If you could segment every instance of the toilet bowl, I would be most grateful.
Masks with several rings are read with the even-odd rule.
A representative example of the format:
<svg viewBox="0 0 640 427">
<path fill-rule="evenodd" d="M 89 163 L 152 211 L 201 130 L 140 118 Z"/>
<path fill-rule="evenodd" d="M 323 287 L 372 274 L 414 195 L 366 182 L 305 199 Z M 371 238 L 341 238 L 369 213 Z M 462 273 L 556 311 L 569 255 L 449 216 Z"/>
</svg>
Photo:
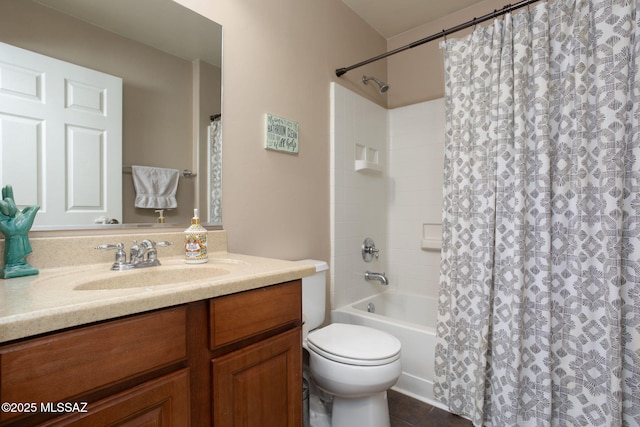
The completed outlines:
<svg viewBox="0 0 640 427">
<path fill-rule="evenodd" d="M 386 427 L 390 425 L 386 391 L 395 384 L 401 374 L 400 351 L 400 341 L 387 333 L 363 326 L 335 323 L 310 333 L 307 337 L 307 347 L 310 357 L 310 373 L 318 388 L 333 396 L 331 419 L 331 427 L 346 427 L 364 425 L 371 427 Z"/>
<path fill-rule="evenodd" d="M 401 373 L 400 351 L 401 347 L 400 341 L 388 333 L 364 326 L 336 323 L 316 329 L 324 321 L 325 295 L 325 273 L 328 264 L 319 261 L 305 260 L 316 265 L 316 275 L 302 279 L 303 315 L 305 322 L 303 337 L 303 345 L 309 353 L 309 368 L 313 382 L 321 390 L 332 397 L 331 427 L 351 427 L 356 426 L 379 427 L 390 427 L 386 391 L 396 383 Z"/>
</svg>

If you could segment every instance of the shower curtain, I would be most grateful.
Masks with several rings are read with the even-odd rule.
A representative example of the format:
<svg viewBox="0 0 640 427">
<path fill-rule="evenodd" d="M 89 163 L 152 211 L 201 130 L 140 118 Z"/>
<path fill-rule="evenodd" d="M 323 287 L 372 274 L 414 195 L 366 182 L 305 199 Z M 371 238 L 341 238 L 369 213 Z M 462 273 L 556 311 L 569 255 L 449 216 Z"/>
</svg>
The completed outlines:
<svg viewBox="0 0 640 427">
<path fill-rule="evenodd" d="M 221 181 L 222 171 L 222 143 L 221 132 L 222 124 L 220 119 L 212 122 L 208 127 L 208 175 L 209 179 L 208 186 L 208 204 L 209 208 L 208 217 L 208 221 L 213 224 L 222 225 L 221 193 L 222 187 Z"/>
<path fill-rule="evenodd" d="M 539 4 L 500 19 L 462 39 L 443 41 L 446 73 L 446 131 L 443 236 L 434 393 L 453 412 L 469 417 L 476 426 L 498 427 L 557 426 L 640 426 L 640 17 L 637 0 L 558 0 Z"/>
</svg>

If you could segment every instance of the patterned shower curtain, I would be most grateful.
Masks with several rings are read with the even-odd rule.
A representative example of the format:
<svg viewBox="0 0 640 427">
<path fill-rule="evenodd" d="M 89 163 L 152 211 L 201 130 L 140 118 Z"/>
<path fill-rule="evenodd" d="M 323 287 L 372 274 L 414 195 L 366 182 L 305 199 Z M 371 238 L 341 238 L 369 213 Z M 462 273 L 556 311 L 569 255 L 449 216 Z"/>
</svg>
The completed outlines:
<svg viewBox="0 0 640 427">
<path fill-rule="evenodd" d="M 639 0 L 557 0 L 538 4 L 504 17 L 462 39 L 445 41 L 447 137 L 446 143 L 442 257 L 434 393 L 451 411 L 469 417 L 476 426 L 498 427 L 557 426 L 640 426 L 640 30 Z"/>
<path fill-rule="evenodd" d="M 208 175 L 209 179 L 208 186 L 208 204 L 209 208 L 208 217 L 209 222 L 216 225 L 222 225 L 222 218 L 221 197 L 222 185 L 221 181 L 222 171 L 222 124 L 221 119 L 212 122 L 208 127 Z"/>
</svg>

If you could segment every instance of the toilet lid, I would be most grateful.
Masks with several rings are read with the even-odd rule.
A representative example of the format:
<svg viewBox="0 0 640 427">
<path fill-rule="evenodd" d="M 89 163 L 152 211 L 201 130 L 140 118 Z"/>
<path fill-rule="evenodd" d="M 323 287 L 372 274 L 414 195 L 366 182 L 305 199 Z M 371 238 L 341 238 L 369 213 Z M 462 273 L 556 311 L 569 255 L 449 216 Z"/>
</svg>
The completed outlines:
<svg viewBox="0 0 640 427">
<path fill-rule="evenodd" d="M 335 323 L 309 333 L 307 340 L 308 348 L 331 360 L 347 364 L 367 366 L 390 363 L 398 359 L 400 354 L 401 344 L 397 338 L 385 332 L 364 326 L 356 325 Z"/>
</svg>

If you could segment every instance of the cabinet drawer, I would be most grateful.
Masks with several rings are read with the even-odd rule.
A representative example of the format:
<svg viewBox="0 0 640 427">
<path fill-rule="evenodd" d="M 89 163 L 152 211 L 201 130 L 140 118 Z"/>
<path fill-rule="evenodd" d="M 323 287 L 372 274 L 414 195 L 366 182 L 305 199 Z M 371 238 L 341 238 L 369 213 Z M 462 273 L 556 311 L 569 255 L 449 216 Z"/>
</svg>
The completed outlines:
<svg viewBox="0 0 640 427">
<path fill-rule="evenodd" d="M 60 427 L 64 426 L 83 427 L 108 426 L 190 426 L 189 401 L 189 372 L 188 368 L 142 384 L 132 389 L 88 405 L 85 413 L 74 413 L 57 418 L 42 425 L 48 427 Z"/>
<path fill-rule="evenodd" d="M 301 281 L 297 280 L 277 285 L 217 298 L 210 301 L 210 349 L 215 349 L 289 325 L 296 326 L 301 323 Z"/>
<path fill-rule="evenodd" d="M 0 400 L 4 402 L 36 402 L 63 401 L 67 399 L 186 358 L 186 308 L 183 306 L 77 329 L 6 346 L 0 348 Z M 9 418 L 15 414 L 0 413 L 0 420 Z"/>
</svg>

